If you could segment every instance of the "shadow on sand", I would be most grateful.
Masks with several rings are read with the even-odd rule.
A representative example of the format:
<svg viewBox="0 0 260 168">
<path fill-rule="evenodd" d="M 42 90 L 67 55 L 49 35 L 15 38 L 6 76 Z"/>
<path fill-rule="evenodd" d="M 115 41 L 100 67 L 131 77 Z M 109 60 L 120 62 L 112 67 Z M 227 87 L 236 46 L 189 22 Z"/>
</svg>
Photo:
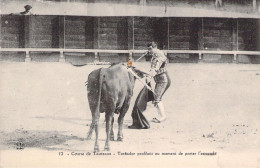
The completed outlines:
<svg viewBox="0 0 260 168">
<path fill-rule="evenodd" d="M 66 132 L 52 131 L 39 131 L 18 129 L 14 131 L 9 133 L 0 132 L 0 148 L 3 149 L 13 149 L 34 148 L 39 148 L 49 150 L 55 150 L 59 149 L 52 146 L 62 146 L 62 144 L 66 144 L 66 142 L 71 140 L 80 142 L 81 140 L 82 142 L 86 139 L 75 136 L 71 135 L 66 135 Z"/>
</svg>

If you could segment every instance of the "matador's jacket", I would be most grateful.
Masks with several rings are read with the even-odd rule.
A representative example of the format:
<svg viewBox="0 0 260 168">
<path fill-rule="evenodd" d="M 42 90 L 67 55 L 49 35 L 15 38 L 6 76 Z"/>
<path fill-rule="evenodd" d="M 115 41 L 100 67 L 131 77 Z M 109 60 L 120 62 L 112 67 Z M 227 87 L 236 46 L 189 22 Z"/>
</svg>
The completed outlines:
<svg viewBox="0 0 260 168">
<path fill-rule="evenodd" d="M 151 64 L 150 74 L 153 76 L 159 75 L 160 74 L 166 72 L 167 58 L 164 53 L 164 52 L 158 49 L 154 49 L 154 51 L 152 55 Z"/>
<path fill-rule="evenodd" d="M 168 60 L 164 52 L 158 49 L 154 49 L 152 56 L 151 63 L 150 71 L 149 71 L 152 76 L 154 76 L 154 79 L 156 83 L 155 89 L 154 91 L 156 95 L 155 96 L 155 102 L 157 102 L 161 101 L 163 95 L 168 88 L 169 88 L 171 81 L 168 74 L 166 69 Z"/>
</svg>

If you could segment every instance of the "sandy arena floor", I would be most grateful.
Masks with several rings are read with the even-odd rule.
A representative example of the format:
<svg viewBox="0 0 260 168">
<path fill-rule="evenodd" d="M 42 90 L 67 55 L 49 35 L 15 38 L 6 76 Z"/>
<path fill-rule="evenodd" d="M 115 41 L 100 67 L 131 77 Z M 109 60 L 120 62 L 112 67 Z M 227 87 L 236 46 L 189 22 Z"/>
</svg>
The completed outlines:
<svg viewBox="0 0 260 168">
<path fill-rule="evenodd" d="M 84 84 L 89 73 L 100 66 L 93 66 L 75 67 L 69 64 L 61 63 L 39 63 L 33 62 L 27 63 L 0 62 L 0 69 L 0 167 L 22 167 L 21 165 L 34 168 L 37 164 L 42 167 L 71 166 L 79 165 L 83 167 L 90 166 L 103 167 L 106 160 L 106 166 L 111 165 L 129 167 L 133 164 L 140 167 L 156 167 L 161 165 L 183 167 L 260 167 L 260 138 L 259 134 L 260 126 L 259 122 L 260 116 L 260 65 L 232 64 L 168 64 L 168 70 L 173 83 L 163 98 L 168 119 L 162 124 L 151 123 L 151 128 L 147 130 L 136 130 L 128 129 L 127 126 L 132 124 L 131 113 L 135 99 L 142 87 L 140 82 L 136 81 L 132 102 L 124 121 L 124 142 L 111 142 L 111 156 L 93 156 L 94 139 L 86 142 L 85 138 L 91 122 L 91 115 L 88 105 L 86 88 Z M 105 142 L 105 132 L 104 113 L 100 120 L 100 146 L 102 150 Z M 145 114 L 150 121 L 157 114 L 150 103 Z M 136 67 L 145 69 L 149 67 L 149 63 L 134 63 Z M 130 152 L 137 153 L 133 156 L 123 156 L 118 153 Z M 73 156 L 73 153 L 88 153 L 92 156 Z M 202 156 L 206 152 L 216 152 L 215 156 Z M 20 142 L 25 149 L 17 150 Z M 117 131 L 117 124 L 115 124 L 115 134 Z M 171 155 L 161 155 L 164 153 L 171 153 Z M 63 156 L 59 156 L 59 152 L 63 152 Z M 161 156 L 153 156 L 158 152 Z M 147 152 L 141 156 L 135 155 Z M 180 151 L 184 155 L 179 155 Z"/>
</svg>

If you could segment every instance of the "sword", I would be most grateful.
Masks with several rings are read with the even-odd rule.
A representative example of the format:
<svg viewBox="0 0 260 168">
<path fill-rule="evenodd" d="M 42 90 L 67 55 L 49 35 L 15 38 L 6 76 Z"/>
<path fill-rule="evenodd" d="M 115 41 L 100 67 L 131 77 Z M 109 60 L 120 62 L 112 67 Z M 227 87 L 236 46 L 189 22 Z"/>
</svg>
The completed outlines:
<svg viewBox="0 0 260 168">
<path fill-rule="evenodd" d="M 134 61 L 137 62 L 138 61 L 145 56 L 148 52 L 146 52 L 142 55 L 136 60 Z"/>
</svg>

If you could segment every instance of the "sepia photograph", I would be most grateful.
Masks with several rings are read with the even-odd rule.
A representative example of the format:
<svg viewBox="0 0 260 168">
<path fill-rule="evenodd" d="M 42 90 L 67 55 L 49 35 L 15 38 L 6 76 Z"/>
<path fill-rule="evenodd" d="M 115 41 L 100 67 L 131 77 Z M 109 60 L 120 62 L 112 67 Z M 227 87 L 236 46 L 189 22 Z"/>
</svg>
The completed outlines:
<svg viewBox="0 0 260 168">
<path fill-rule="evenodd" d="M 161 167 L 195 168 L 260 168 L 260 0 L 0 0 L 0 168 L 32 168 L 91 167 L 95 168 L 106 167 L 116 168 L 127 167 L 150 168 Z"/>
</svg>

